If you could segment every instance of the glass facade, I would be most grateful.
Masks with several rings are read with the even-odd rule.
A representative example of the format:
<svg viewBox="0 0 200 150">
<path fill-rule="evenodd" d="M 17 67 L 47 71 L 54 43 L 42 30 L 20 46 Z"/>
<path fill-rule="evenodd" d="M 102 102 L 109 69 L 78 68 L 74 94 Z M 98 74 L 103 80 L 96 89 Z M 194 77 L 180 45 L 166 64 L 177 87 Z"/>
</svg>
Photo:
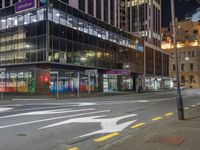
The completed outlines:
<svg viewBox="0 0 200 150">
<path fill-rule="evenodd" d="M 22 93 L 26 92 L 25 93 L 29 92 L 30 93 L 34 93 L 35 91 L 35 83 L 36 85 L 34 70 L 30 68 L 29 69 L 23 70 L 24 69 L 19 69 L 17 72 L 16 69 L 10 69 L 4 72 L 1 72 L 0 75 L 1 82 L 0 83 L 0 92 L 8 92 L 17 93 L 15 92 Z"/>
<path fill-rule="evenodd" d="M 40 62 L 45 61 L 46 56 L 46 51 L 45 36 L 46 38 L 45 20 L 44 22 L 45 17 L 44 13 L 45 9 L 41 8 L 42 9 L 35 10 L 33 11 L 20 14 L 16 14 L 12 16 L 4 17 L 1 18 L 0 27 L 0 64 L 14 64 L 23 63 Z"/>
<path fill-rule="evenodd" d="M 4 11 L 10 11 L 10 14 L 6 16 L 1 9 L 0 32 L 0 67 L 4 67 L 8 66 L 17 65 L 39 64 L 39 67 L 50 69 L 44 74 L 50 75 L 52 70 L 61 66 L 63 71 L 59 71 L 60 77 L 61 77 L 58 84 L 54 76 L 47 78 L 50 82 L 50 91 L 55 93 L 55 87 L 59 86 L 60 92 L 77 91 L 77 76 L 76 71 L 80 72 L 80 67 L 82 70 L 79 89 L 84 92 L 89 90 L 94 91 L 99 87 L 96 86 L 103 83 L 103 79 L 101 80 L 96 75 L 91 75 L 89 83 L 88 76 L 84 73 L 86 69 L 97 69 L 101 72 L 103 70 L 110 70 L 115 69 L 128 70 L 133 73 L 144 73 L 144 44 L 142 40 L 135 37 L 95 18 L 69 6 L 65 3 L 55 0 L 50 0 L 48 7 L 45 5 L 34 10 L 30 10 L 19 13 L 12 13 L 13 7 L 4 9 Z M 120 80 L 122 82 L 128 87 L 133 87 L 133 83 L 128 83 L 128 81 L 133 82 L 131 77 L 125 77 L 124 81 Z M 41 74 L 36 71 L 31 76 L 35 78 L 36 82 L 35 85 L 40 86 L 39 82 Z M 49 86 L 44 83 L 46 79 L 42 77 L 44 84 L 41 84 L 41 89 Z M 23 75 L 23 79 L 28 82 L 26 79 L 27 73 L 26 68 Z M 67 74 L 61 75 L 65 71 L 64 66 L 69 70 Z M 21 77 L 16 71 L 15 73 L 16 80 Z M 27 85 L 25 92 L 30 92 L 30 91 Z M 100 76 L 104 76 L 102 72 Z M 11 79 L 11 75 L 7 76 Z M 76 74 L 74 78 L 74 73 Z"/>
</svg>

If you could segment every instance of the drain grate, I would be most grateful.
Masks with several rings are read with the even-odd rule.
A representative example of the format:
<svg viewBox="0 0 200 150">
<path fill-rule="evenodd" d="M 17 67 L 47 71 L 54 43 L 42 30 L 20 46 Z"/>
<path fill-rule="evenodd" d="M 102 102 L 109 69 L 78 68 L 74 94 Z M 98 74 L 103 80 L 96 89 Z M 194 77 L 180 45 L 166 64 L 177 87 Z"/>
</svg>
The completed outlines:
<svg viewBox="0 0 200 150">
<path fill-rule="evenodd" d="M 156 135 L 154 136 L 148 140 L 146 141 L 152 143 L 156 143 L 170 145 L 179 145 L 184 142 L 184 139 L 180 138 L 182 137 L 172 136 L 166 136 L 160 135 Z"/>
</svg>

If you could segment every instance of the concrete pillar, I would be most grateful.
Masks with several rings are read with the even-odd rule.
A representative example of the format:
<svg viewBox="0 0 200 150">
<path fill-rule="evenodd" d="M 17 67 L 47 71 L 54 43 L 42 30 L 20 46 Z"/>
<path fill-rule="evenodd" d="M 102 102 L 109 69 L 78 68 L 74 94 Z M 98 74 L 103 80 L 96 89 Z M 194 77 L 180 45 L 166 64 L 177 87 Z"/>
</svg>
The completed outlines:
<svg viewBox="0 0 200 150">
<path fill-rule="evenodd" d="M 123 79 L 121 75 L 118 75 L 117 78 L 117 91 L 122 91 L 122 79 Z"/>
<path fill-rule="evenodd" d="M 103 73 L 99 73 L 98 78 L 98 88 L 99 92 L 103 92 Z"/>
</svg>

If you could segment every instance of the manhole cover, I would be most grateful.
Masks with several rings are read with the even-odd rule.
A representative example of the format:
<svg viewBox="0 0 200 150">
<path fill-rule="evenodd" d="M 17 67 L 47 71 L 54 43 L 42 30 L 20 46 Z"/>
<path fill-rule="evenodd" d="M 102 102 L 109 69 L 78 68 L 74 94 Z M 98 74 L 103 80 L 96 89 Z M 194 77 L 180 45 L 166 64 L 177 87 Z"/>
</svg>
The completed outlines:
<svg viewBox="0 0 200 150">
<path fill-rule="evenodd" d="M 175 136 L 167 136 L 159 135 L 155 135 L 155 136 L 148 140 L 147 141 L 147 142 L 154 143 L 164 144 L 171 145 L 178 145 L 182 143 L 183 143 L 184 140 L 182 138 Z"/>
<path fill-rule="evenodd" d="M 17 136 L 24 137 L 28 136 L 25 134 L 17 134 Z"/>
</svg>

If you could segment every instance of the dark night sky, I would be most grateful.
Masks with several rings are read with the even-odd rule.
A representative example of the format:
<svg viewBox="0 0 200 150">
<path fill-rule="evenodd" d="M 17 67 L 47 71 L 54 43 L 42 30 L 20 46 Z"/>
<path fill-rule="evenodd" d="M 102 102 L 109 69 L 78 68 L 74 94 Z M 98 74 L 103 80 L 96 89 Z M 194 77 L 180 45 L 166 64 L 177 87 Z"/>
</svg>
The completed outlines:
<svg viewBox="0 0 200 150">
<path fill-rule="evenodd" d="M 186 14 L 189 12 L 195 11 L 199 6 L 200 8 L 200 4 L 198 3 L 194 0 L 175 0 L 176 17 L 180 20 L 184 19 Z M 167 27 L 169 26 L 169 22 L 171 21 L 171 13 L 170 4 L 170 0 L 162 0 L 162 26 Z"/>
</svg>

